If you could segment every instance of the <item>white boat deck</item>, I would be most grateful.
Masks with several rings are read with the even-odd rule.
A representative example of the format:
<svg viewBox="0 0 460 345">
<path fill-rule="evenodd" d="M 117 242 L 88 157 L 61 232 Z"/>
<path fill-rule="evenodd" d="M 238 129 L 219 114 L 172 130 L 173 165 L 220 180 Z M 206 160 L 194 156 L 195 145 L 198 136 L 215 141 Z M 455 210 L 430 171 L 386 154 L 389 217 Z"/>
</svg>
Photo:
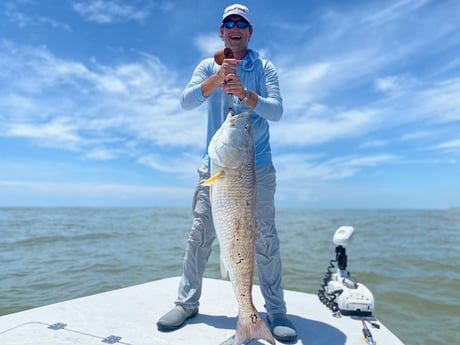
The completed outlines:
<svg viewBox="0 0 460 345">
<path fill-rule="evenodd" d="M 233 335 L 236 321 L 237 307 L 231 285 L 227 280 L 204 279 L 200 313 L 179 330 L 167 333 L 159 332 L 156 327 L 156 321 L 171 308 L 176 297 L 179 278 L 175 277 L 54 304 L 0 317 L 0 345 L 93 345 L 114 344 L 137 345 L 174 345 L 178 344 L 201 345 L 219 345 Z M 318 299 L 316 295 L 285 290 L 285 297 L 290 318 L 297 328 L 299 337 L 295 344 L 322 345 L 363 345 L 362 321 L 348 317 L 336 318 Z M 375 340 L 378 345 L 403 345 L 403 343 L 377 320 L 380 329 L 369 327 Z M 255 286 L 253 294 L 254 302 L 263 317 L 266 316 L 259 288 Z M 254 340 L 248 344 L 265 344 L 265 342 Z M 53 324 L 55 329 L 49 328 Z"/>
</svg>

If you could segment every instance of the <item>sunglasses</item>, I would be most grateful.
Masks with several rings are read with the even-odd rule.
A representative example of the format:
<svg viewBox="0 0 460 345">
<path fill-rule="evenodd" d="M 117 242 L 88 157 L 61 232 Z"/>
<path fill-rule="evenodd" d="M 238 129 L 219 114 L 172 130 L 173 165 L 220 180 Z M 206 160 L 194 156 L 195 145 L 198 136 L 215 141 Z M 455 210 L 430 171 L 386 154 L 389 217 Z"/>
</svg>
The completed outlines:
<svg viewBox="0 0 460 345">
<path fill-rule="evenodd" d="M 248 27 L 249 25 L 250 24 L 246 21 L 242 20 L 227 20 L 223 22 L 223 26 L 226 28 L 233 28 L 235 25 L 236 24 L 238 28 L 244 29 Z"/>
</svg>

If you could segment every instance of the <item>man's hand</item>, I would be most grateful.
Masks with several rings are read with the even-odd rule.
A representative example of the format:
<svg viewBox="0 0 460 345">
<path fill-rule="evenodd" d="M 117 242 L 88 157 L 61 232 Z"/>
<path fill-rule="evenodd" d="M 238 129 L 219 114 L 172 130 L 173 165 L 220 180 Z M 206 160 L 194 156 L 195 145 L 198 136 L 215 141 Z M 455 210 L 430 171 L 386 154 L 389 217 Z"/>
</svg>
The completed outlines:
<svg viewBox="0 0 460 345">
<path fill-rule="evenodd" d="M 220 70 L 217 73 L 223 83 L 229 79 L 228 76 L 229 74 L 236 75 L 238 66 L 241 62 L 241 60 L 231 59 L 224 59 L 221 66 Z"/>
<path fill-rule="evenodd" d="M 241 81 L 240 77 L 236 74 L 234 73 L 230 73 L 225 76 L 224 81 L 222 85 L 222 90 L 226 93 L 235 95 L 239 97 L 240 99 L 244 97 L 244 88 Z"/>
<path fill-rule="evenodd" d="M 237 70 L 238 66 L 242 61 L 233 58 L 233 54 L 230 48 L 223 48 L 216 51 L 214 55 L 214 59 L 217 64 L 221 66 L 218 72 L 216 73 L 217 79 L 216 81 L 220 82 L 222 89 L 225 93 L 237 95 L 241 100 L 244 96 L 244 88 L 241 83 L 241 81 L 237 74 Z M 210 94 L 214 89 L 218 85 L 208 87 L 208 84 L 213 84 L 210 82 L 205 82 L 204 84 L 203 95 L 206 96 Z"/>
</svg>

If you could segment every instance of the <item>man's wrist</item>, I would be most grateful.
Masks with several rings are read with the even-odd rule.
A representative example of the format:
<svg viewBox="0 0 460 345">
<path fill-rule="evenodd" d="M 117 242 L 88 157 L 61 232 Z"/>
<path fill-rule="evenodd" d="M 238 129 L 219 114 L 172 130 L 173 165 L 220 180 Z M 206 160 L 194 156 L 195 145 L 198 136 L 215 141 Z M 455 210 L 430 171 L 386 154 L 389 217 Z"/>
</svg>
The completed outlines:
<svg viewBox="0 0 460 345">
<path fill-rule="evenodd" d="M 239 98 L 242 103 L 246 103 L 246 102 L 248 99 L 250 95 L 250 91 L 245 87 L 243 91 L 243 94 L 241 98 L 239 96 Z"/>
</svg>

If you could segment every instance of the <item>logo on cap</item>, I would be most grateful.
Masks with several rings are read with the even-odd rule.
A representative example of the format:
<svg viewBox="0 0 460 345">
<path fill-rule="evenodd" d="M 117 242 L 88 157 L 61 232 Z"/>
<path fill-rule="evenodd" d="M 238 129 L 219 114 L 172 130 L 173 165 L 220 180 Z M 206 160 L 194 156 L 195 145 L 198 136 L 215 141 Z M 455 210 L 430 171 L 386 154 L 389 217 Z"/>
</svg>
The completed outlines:
<svg viewBox="0 0 460 345">
<path fill-rule="evenodd" d="M 237 15 L 242 17 L 249 22 L 250 22 L 249 15 L 249 10 L 246 6 L 239 4 L 234 4 L 229 6 L 225 9 L 222 20 L 231 15 Z"/>
</svg>

